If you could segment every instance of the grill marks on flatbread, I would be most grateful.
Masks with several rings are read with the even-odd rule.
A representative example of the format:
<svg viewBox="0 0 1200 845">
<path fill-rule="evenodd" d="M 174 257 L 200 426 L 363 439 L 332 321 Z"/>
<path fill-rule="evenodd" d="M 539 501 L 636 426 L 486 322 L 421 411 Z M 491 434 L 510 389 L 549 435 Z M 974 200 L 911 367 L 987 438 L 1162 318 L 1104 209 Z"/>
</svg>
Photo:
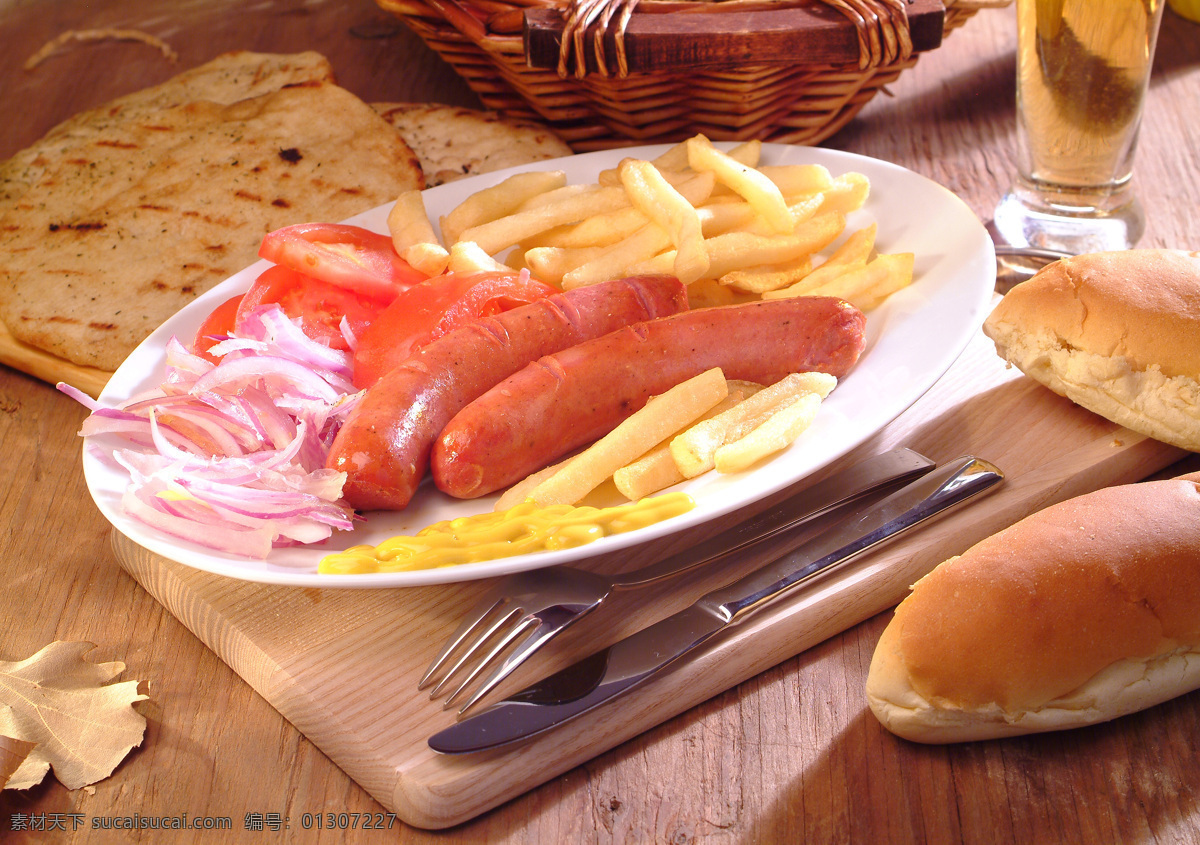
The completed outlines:
<svg viewBox="0 0 1200 845">
<path fill-rule="evenodd" d="M 424 187 L 420 163 L 402 138 L 366 104 L 329 82 L 328 63 L 314 53 L 289 58 L 234 54 L 57 126 L 40 142 L 0 166 L 0 317 L 17 339 L 75 363 L 113 370 L 146 335 L 196 296 L 254 261 L 262 235 L 281 226 L 312 220 L 341 220 L 395 198 L 401 191 Z"/>
<path fill-rule="evenodd" d="M 51 129 L 41 140 L 0 164 L 0 202 L 10 199 L 29 186 L 53 159 L 53 151 L 70 144 L 72 138 L 90 138 L 105 130 L 138 121 L 162 109 L 198 101 L 228 104 L 276 91 L 287 86 L 335 82 L 332 67 L 324 56 L 312 51 L 296 54 L 264 54 L 236 51 L 221 55 L 209 62 L 181 73 L 158 85 L 140 90 L 69 118 Z"/>
<path fill-rule="evenodd" d="M 417 154 L 430 187 L 461 178 L 546 159 L 571 155 L 572 149 L 544 125 L 501 118 L 493 113 L 437 104 L 399 103 L 381 103 L 372 105 L 389 123 L 397 129 Z"/>
</svg>

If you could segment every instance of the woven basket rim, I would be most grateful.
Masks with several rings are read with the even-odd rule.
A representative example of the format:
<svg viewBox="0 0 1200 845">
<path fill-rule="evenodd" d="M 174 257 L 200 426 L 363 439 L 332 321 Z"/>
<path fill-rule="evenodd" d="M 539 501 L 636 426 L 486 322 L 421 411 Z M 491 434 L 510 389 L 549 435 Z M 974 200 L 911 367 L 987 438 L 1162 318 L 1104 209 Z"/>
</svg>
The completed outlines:
<svg viewBox="0 0 1200 845">
<path fill-rule="evenodd" d="M 463 78 L 487 108 L 503 116 L 541 122 L 578 152 L 637 144 L 673 142 L 697 133 L 725 141 L 759 140 L 808 145 L 820 143 L 846 125 L 870 99 L 917 61 L 917 53 L 902 61 L 863 70 L 850 65 L 743 62 L 681 73 L 655 70 L 639 72 L 623 79 L 590 74 L 584 79 L 558 76 L 553 69 L 533 67 L 526 62 L 519 25 L 516 32 L 488 29 L 498 16 L 518 17 L 526 7 L 548 5 L 548 0 L 374 0 L 382 9 L 396 15 Z M 979 10 L 1009 6 L 1013 0 L 945 0 L 944 35 L 961 26 Z M 740 88 L 757 102 L 776 97 L 776 116 L 770 117 L 770 109 L 719 109 L 710 102 Z M 714 108 L 722 112 L 720 122 L 713 116 Z"/>
</svg>

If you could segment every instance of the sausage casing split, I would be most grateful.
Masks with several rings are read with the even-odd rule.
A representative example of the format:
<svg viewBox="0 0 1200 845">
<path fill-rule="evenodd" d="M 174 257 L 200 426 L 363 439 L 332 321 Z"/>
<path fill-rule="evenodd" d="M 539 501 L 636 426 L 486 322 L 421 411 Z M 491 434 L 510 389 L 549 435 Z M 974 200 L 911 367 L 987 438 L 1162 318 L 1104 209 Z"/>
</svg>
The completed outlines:
<svg viewBox="0 0 1200 845">
<path fill-rule="evenodd" d="M 348 473 L 342 494 L 354 508 L 400 510 L 408 504 L 427 471 L 432 445 L 445 424 L 467 404 L 535 359 L 637 322 L 676 313 L 687 308 L 686 288 L 671 276 L 645 276 L 608 282 L 559 294 L 469 324 L 431 341 L 370 387 L 335 438 L 325 466 Z"/>
<path fill-rule="evenodd" d="M 793 372 L 822 371 L 841 378 L 855 365 L 865 345 L 863 312 L 841 299 L 825 297 L 798 297 L 691 311 L 622 328 L 612 333 L 537 360 L 470 403 L 448 423 L 434 446 L 430 469 L 440 490 L 458 498 L 482 496 L 516 482 L 561 456 L 600 437 L 644 405 L 649 398 L 713 367 L 720 367 L 728 378 L 771 384 Z"/>
</svg>

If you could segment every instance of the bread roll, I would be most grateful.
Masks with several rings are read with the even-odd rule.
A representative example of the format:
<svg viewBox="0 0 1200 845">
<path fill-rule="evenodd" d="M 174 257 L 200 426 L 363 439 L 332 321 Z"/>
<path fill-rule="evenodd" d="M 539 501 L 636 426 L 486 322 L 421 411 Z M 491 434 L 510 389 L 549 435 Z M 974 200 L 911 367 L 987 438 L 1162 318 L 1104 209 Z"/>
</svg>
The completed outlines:
<svg viewBox="0 0 1200 845">
<path fill-rule="evenodd" d="M 1154 249 L 1086 254 L 1051 263 L 1031 279 L 1013 288 L 986 319 L 983 332 L 995 342 L 998 353 L 1027 375 L 1082 406 L 1132 430 L 1191 451 L 1200 451 L 1200 253 Z"/>
<path fill-rule="evenodd" d="M 1089 725 L 1139 710 L 1200 687 L 1200 475 L 1107 488 L 1051 506 L 977 544 L 920 580 L 898 608 L 876 647 L 866 686 L 869 706 L 887 729 L 907 739 L 929 743 L 984 739 Z"/>
</svg>

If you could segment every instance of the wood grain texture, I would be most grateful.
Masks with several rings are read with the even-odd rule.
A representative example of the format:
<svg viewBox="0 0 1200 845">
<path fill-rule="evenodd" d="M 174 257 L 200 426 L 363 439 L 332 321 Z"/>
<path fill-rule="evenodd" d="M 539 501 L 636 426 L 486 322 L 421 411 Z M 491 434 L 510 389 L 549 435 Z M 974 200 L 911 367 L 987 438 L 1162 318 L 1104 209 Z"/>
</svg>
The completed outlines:
<svg viewBox="0 0 1200 845">
<path fill-rule="evenodd" d="M 969 452 L 996 461 L 1011 479 L 985 502 L 950 515 L 736 626 L 664 677 L 579 720 L 511 750 L 454 758 L 433 754 L 424 742 L 432 731 L 451 723 L 453 717 L 415 690 L 424 667 L 477 599 L 478 588 L 454 585 L 403 591 L 298 590 L 239 583 L 193 571 L 147 552 L 118 534 L 113 540 L 119 562 L 153 595 L 360 785 L 404 821 L 425 828 L 442 828 L 466 821 L 841 632 L 898 603 L 911 584 L 941 561 L 1041 506 L 1099 486 L 1137 480 L 1182 458 L 1182 452 L 1123 430 L 1031 384 L 997 358 L 990 342 L 980 334 L 963 357 L 926 397 L 845 463 L 903 442 L 941 462 Z M 554 662 L 570 662 L 681 607 L 711 589 L 763 564 L 746 554 L 717 574 L 705 573 L 661 585 L 656 602 L 637 594 L 635 613 L 602 607 L 591 621 L 591 635 L 555 652 Z M 628 565 L 628 553 L 582 564 L 603 569 Z M 328 703 L 344 695 L 350 698 L 334 712 Z"/>
<path fill-rule="evenodd" d="M 110 548 L 108 526 L 88 499 L 79 464 L 81 408 L 43 382 L 0 368 L 0 443 L 8 473 L 1 488 L 0 658 L 23 658 L 55 638 L 97 642 L 96 660 L 124 660 L 127 677 L 149 680 L 151 700 L 138 706 L 150 721 L 143 745 L 92 791 L 69 792 L 51 780 L 24 793 L 0 792 L 0 837 L 6 842 L 344 842 L 714 842 L 1074 843 L 1200 841 L 1200 757 L 1192 740 L 1200 730 L 1200 696 L 1193 694 L 1102 726 L 1067 733 L 950 747 L 914 746 L 886 734 L 867 710 L 862 688 L 871 653 L 888 614 L 874 616 L 553 778 L 482 816 L 436 834 L 398 823 L 383 831 L 301 830 L 301 813 L 381 813 L 384 808 L 119 567 Z M 408 33 L 368 41 L 349 33 L 378 19 L 370 2 L 242 4 L 235 15 L 222 0 L 173 4 L 165 16 L 161 0 L 84 3 L 74 0 L 0 1 L 0 103 L 20 103 L 19 120 L 0 121 L 0 156 L 7 156 L 71 113 L 172 73 L 150 47 L 114 42 L 74 47 L 27 78 L 18 65 L 62 29 L 137 23 L 199 61 L 222 48 L 320 49 L 330 56 L 344 84 L 366 97 L 451 101 L 471 95 Z M 986 220 L 1014 172 L 1013 88 L 1015 27 L 1010 10 L 983 10 L 877 99 L 826 145 L 887 159 L 944 183 Z M 1145 246 L 1200 246 L 1200 143 L 1194 105 L 1200 101 L 1200 27 L 1166 13 L 1134 177 L 1150 217 Z M 233 831 L 155 835 L 88 829 L 100 816 L 175 815 L 230 817 Z M 969 417 L 959 402 L 945 400 L 907 446 L 969 433 Z M 311 594 L 304 606 L 325 650 L 367 618 L 339 615 Z M 1009 372 L 1013 379 L 987 392 L 990 423 L 1016 438 L 1005 404 L 1037 389 Z M 335 723 L 377 679 L 358 677 L 327 693 L 325 706 Z M 16 813 L 64 814 L 65 833 L 13 832 L 9 827 Z M 1063 445 L 1042 436 L 1025 483 L 1056 473 Z M 245 813 L 278 813 L 291 819 L 289 833 L 245 830 Z M 377 720 L 413 720 L 406 700 L 375 707 Z M 267 602 L 250 608 L 267 628 L 281 605 Z M 437 620 L 445 602 L 427 592 L 422 612 Z M 1103 431 L 1087 447 L 1109 456 Z M 243 640 L 225 649 L 252 656 Z"/>
</svg>

